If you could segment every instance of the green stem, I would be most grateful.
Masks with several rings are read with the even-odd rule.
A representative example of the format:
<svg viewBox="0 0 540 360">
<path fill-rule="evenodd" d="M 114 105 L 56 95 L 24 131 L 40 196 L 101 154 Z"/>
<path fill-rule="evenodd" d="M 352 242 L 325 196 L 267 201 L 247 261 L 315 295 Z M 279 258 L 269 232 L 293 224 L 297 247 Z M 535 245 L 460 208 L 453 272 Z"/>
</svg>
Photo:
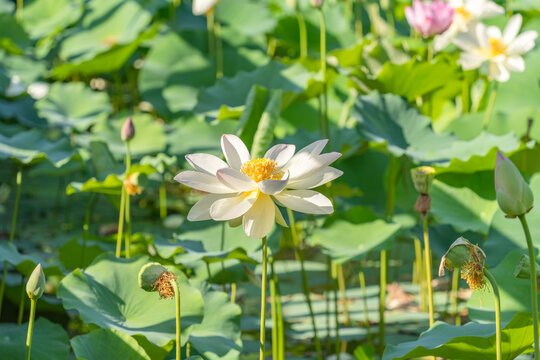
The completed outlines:
<svg viewBox="0 0 540 360">
<path fill-rule="evenodd" d="M 23 8 L 23 0 L 17 0 L 16 3 L 17 4 L 16 9 L 16 18 L 17 22 L 20 22 L 22 20 Z"/>
<path fill-rule="evenodd" d="M 387 250 L 382 250 L 380 253 L 380 284 L 379 307 L 379 328 L 380 346 L 380 350 L 382 354 L 382 352 L 385 346 L 385 304 L 387 281 Z"/>
<path fill-rule="evenodd" d="M 350 318 L 348 308 L 346 290 L 346 285 L 344 276 L 343 267 L 342 265 L 337 265 L 338 284 L 339 286 L 341 296 L 342 304 L 344 319 L 344 325 L 349 327 L 350 323 Z"/>
<path fill-rule="evenodd" d="M 496 80 L 493 85 L 493 88 L 491 92 L 486 110 L 483 126 L 484 129 L 487 129 L 489 124 L 494 105 L 498 87 L 498 83 Z"/>
<path fill-rule="evenodd" d="M 355 5 L 355 33 L 357 42 L 360 38 L 364 37 L 363 36 L 363 26 L 362 19 L 361 4 L 362 0 L 356 0 Z"/>
<path fill-rule="evenodd" d="M 273 329 L 273 336 L 276 336 L 276 341 L 277 345 L 276 352 L 273 352 L 273 354 L 277 354 L 275 358 L 281 360 L 285 360 L 284 353 L 285 348 L 284 337 L 284 328 L 282 308 L 281 295 L 279 287 L 279 280 L 276 273 L 274 269 L 274 259 L 272 258 L 270 263 L 271 271 L 271 280 L 273 285 L 274 295 L 272 296 L 273 300 L 273 304 L 275 301 L 275 308 L 276 316 L 273 320 L 274 325 L 277 329 L 276 334 Z M 274 341 L 272 343 L 274 346 Z"/>
<path fill-rule="evenodd" d="M 159 189 L 159 201 L 160 213 L 160 217 L 163 221 L 167 216 L 167 196 L 166 187 L 164 183 L 162 183 Z"/>
<path fill-rule="evenodd" d="M 451 312 L 454 317 L 455 315 L 455 322 L 458 327 L 461 323 L 461 319 L 458 313 L 458 309 L 457 307 L 458 303 L 459 281 L 459 268 L 455 268 L 452 277 L 452 285 L 451 306 Z"/>
<path fill-rule="evenodd" d="M 318 11 L 319 14 L 320 28 L 320 48 L 321 66 L 321 70 L 323 78 L 323 91 L 321 105 L 321 116 L 320 120 L 321 122 L 320 127 L 321 133 L 324 138 L 329 139 L 329 128 L 327 108 L 327 75 L 326 42 L 326 35 L 324 14 L 321 7 Z"/>
<path fill-rule="evenodd" d="M 302 58 L 307 57 L 307 33 L 305 21 L 301 13 L 297 11 L 297 18 L 299 29 L 300 52 L 300 57 Z"/>
<path fill-rule="evenodd" d="M 36 305 L 37 300 L 33 299 L 31 299 L 30 315 L 29 320 L 27 336 L 26 345 L 25 360 L 29 360 L 30 359 L 31 347 L 33 331 L 35 315 Z"/>
<path fill-rule="evenodd" d="M 426 57 L 427 62 L 431 62 L 433 60 L 434 52 L 434 48 L 433 41 L 431 38 L 427 43 L 427 59 Z"/>
<path fill-rule="evenodd" d="M 126 192 L 125 187 L 122 185 L 120 202 L 119 219 L 117 234 L 116 252 L 116 256 L 118 259 L 121 255 L 122 238 L 123 230 L 124 218 L 125 206 L 126 200 L 125 202 Z"/>
<path fill-rule="evenodd" d="M 23 168 L 21 164 L 16 175 L 16 192 L 14 205 L 11 226 L 9 238 L 9 243 L 12 244 L 14 239 L 16 226 L 17 224 L 19 210 L 21 193 L 22 183 L 22 170 Z M 4 260 L 3 276 L 0 285 L 0 315 L 1 317 L 3 299 L 5 288 L 6 280 L 8 269 L 8 262 Z"/>
<path fill-rule="evenodd" d="M 89 198 L 85 215 L 85 220 L 83 226 L 83 246 L 81 252 L 81 268 L 85 267 L 84 266 L 85 258 L 85 253 L 87 244 L 87 240 L 89 236 L 89 227 L 94 197 L 94 193 L 90 193 L 90 197 Z"/>
<path fill-rule="evenodd" d="M 336 327 L 335 334 L 335 348 L 336 360 L 340 360 L 341 348 L 340 331 L 339 333 L 340 327 L 339 317 L 338 296 L 338 291 L 337 268 L 336 264 L 332 262 L 331 264 L 332 268 L 332 277 L 334 285 L 334 305 L 335 327 Z"/>
<path fill-rule="evenodd" d="M 261 296 L 261 301 L 260 324 L 260 345 L 259 360 L 265 360 L 265 337 L 266 303 L 266 298 L 267 276 L 267 238 L 263 236 L 262 243 L 262 273 Z"/>
<path fill-rule="evenodd" d="M 305 296 L 309 311 L 312 325 L 312 329 L 314 334 L 314 340 L 315 346 L 317 353 L 317 359 L 322 360 L 322 351 L 320 341 L 318 336 L 314 313 L 310 296 L 310 289 L 307 274 L 305 269 L 305 265 L 304 252 L 301 248 L 301 241 L 298 234 L 295 220 L 294 215 L 291 209 L 287 209 L 288 216 L 290 225 L 291 235 L 293 242 L 293 244 L 296 255 L 300 262 L 300 265 L 303 291 Z"/>
<path fill-rule="evenodd" d="M 462 113 L 464 114 L 469 112 L 470 104 L 470 92 L 469 85 L 468 81 L 463 80 L 462 85 Z"/>
<path fill-rule="evenodd" d="M 365 273 L 364 273 L 362 264 L 359 261 L 359 279 L 362 295 L 365 324 L 368 336 L 369 336 L 370 330 L 370 326 L 368 310 L 367 296 L 366 289 Z"/>
<path fill-rule="evenodd" d="M 427 213 L 424 217 L 423 222 L 424 249 L 425 263 L 425 267 L 426 283 L 428 291 L 429 317 L 429 322 L 431 328 L 434 322 L 434 310 L 433 293 L 431 281 L 432 279 L 432 267 L 430 245 L 429 241 L 428 222 Z"/>
<path fill-rule="evenodd" d="M 223 292 L 227 292 L 226 291 L 227 276 L 225 266 L 223 260 L 221 263 L 222 282 L 223 288 Z M 224 251 L 225 236 L 226 228 L 226 222 L 222 222 L 221 236 L 220 243 L 220 251 Z"/>
<path fill-rule="evenodd" d="M 531 296 L 532 316 L 533 320 L 534 338 L 534 360 L 540 360 L 539 349 L 539 334 L 538 315 L 537 292 L 537 281 L 536 268 L 535 253 L 533 244 L 531 236 L 525 214 L 518 216 L 524 231 L 527 243 L 529 256 L 531 277 L 530 276 Z"/>
<path fill-rule="evenodd" d="M 234 304 L 236 300 L 236 284 L 234 281 L 231 285 L 231 302 Z"/>
<path fill-rule="evenodd" d="M 489 280 L 492 286 L 495 303 L 496 327 L 496 360 L 502 360 L 502 355 L 501 332 L 501 315 L 500 296 L 499 289 L 495 279 L 491 273 L 484 267 L 484 273 L 485 277 Z"/>
<path fill-rule="evenodd" d="M 181 360 L 181 322 L 180 299 L 180 294 L 178 286 L 175 280 L 174 279 L 170 281 L 172 286 L 174 290 L 175 299 L 176 317 L 176 360 Z"/>
<path fill-rule="evenodd" d="M 277 312 L 276 305 L 276 290 L 275 275 L 273 263 L 274 261 L 273 256 L 269 261 L 270 263 L 271 272 L 270 285 L 271 307 L 272 331 L 272 359 L 279 359 L 278 354 L 279 343 L 278 334 Z"/>
<path fill-rule="evenodd" d="M 130 196 L 126 190 L 125 195 L 125 217 L 126 227 L 125 242 L 126 258 L 130 258 L 131 238 L 131 223 L 130 200 Z M 131 166 L 131 158 L 129 140 L 126 143 L 126 153 L 125 160 L 126 166 L 125 175 L 127 179 Z"/>
<path fill-rule="evenodd" d="M 214 15 L 213 11 L 212 11 L 207 14 L 207 23 L 208 43 L 208 49 L 209 55 L 213 55 L 215 51 L 215 40 L 214 35 L 215 37 L 214 28 Z"/>
<path fill-rule="evenodd" d="M 221 29 L 220 24 L 219 22 L 215 22 L 214 27 L 214 34 L 216 46 L 216 68 L 217 66 L 216 74 L 216 78 L 218 79 L 222 77 L 223 77 L 223 53 L 221 35 L 220 36 Z"/>
<path fill-rule="evenodd" d="M 24 311 L 25 300 L 26 296 L 25 287 L 25 280 L 24 276 L 22 276 L 21 281 L 21 287 L 20 300 L 18 317 L 17 322 L 18 325 L 21 325 L 22 323 Z"/>
</svg>

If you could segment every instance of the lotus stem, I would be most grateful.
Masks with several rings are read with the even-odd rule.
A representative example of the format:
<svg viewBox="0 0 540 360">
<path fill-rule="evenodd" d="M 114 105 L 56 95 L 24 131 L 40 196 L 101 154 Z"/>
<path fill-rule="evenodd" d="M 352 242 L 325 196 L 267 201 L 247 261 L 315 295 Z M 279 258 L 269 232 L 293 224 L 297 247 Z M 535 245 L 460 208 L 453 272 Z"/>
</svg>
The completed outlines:
<svg viewBox="0 0 540 360">
<path fill-rule="evenodd" d="M 22 20 L 23 10 L 23 0 L 17 0 L 16 3 L 16 18 L 17 22 L 20 22 Z"/>
<path fill-rule="evenodd" d="M 167 216 L 167 193 L 165 184 L 164 183 L 160 185 L 159 190 L 159 199 L 160 217 L 163 221 Z"/>
<path fill-rule="evenodd" d="M 337 265 L 338 282 L 340 290 L 341 296 L 344 319 L 344 325 L 349 327 L 350 323 L 350 318 L 348 308 L 346 290 L 346 285 L 344 276 L 343 267 L 342 265 Z"/>
<path fill-rule="evenodd" d="M 226 224 L 225 222 L 222 222 L 221 234 L 220 245 L 220 251 L 224 251 L 225 240 Z M 223 292 L 227 292 L 226 291 L 227 276 L 225 266 L 223 260 L 221 263 L 221 268 L 223 287 Z"/>
<path fill-rule="evenodd" d="M 270 286 L 271 306 L 272 332 L 272 358 L 277 360 L 279 359 L 278 350 L 279 346 L 278 331 L 279 324 L 278 326 L 276 303 L 276 282 L 273 263 L 275 258 L 271 257 L 269 262 L 271 270 Z"/>
<path fill-rule="evenodd" d="M 384 321 L 385 313 L 385 301 L 386 297 L 387 277 L 387 250 L 382 250 L 380 253 L 380 283 L 379 306 L 379 330 L 380 346 L 381 354 L 385 346 L 385 319 Z"/>
<path fill-rule="evenodd" d="M 496 328 L 496 360 L 502 360 L 502 356 L 501 333 L 501 315 L 500 296 L 499 289 L 497 283 L 495 279 L 488 269 L 484 268 L 484 274 L 491 284 L 493 289 L 493 293 L 495 302 Z M 457 274 L 457 271 L 453 272 Z"/>
<path fill-rule="evenodd" d="M 271 270 L 271 286 L 272 308 L 272 320 L 274 325 L 272 331 L 273 336 L 275 336 L 276 341 L 272 340 L 274 358 L 281 360 L 285 360 L 284 353 L 285 348 L 284 335 L 284 327 L 282 310 L 281 295 L 279 288 L 279 280 L 276 273 L 274 269 L 274 258 L 271 258 L 270 264 Z M 274 342 L 277 345 L 274 352 Z M 272 296 L 272 290 L 275 293 Z M 273 316 L 275 311 L 275 317 Z"/>
<path fill-rule="evenodd" d="M 122 184 L 121 192 L 120 205 L 119 214 L 119 218 L 117 234 L 116 252 L 116 256 L 118 259 L 121 255 L 122 238 L 124 221 L 125 205 L 126 191 L 124 186 Z"/>
<path fill-rule="evenodd" d="M 484 120 L 483 125 L 483 129 L 487 129 L 489 124 L 494 105 L 496 97 L 498 87 L 498 83 L 496 80 L 493 84 L 493 87 L 489 98 Z"/>
<path fill-rule="evenodd" d="M 451 306 L 451 310 L 452 314 L 455 318 L 455 323 L 457 326 L 461 325 L 461 319 L 459 315 L 457 306 L 458 304 L 459 281 L 459 269 L 454 269 L 454 271 L 452 277 L 452 285 Z"/>
<path fill-rule="evenodd" d="M 10 233 L 9 238 L 9 244 L 13 243 L 18 216 L 19 210 L 21 193 L 22 183 L 22 170 L 23 168 L 21 164 L 16 175 L 16 192 L 12 218 Z M 2 279 L 0 285 L 0 315 L 1 317 L 3 299 L 5 288 L 7 274 L 8 268 L 8 262 L 4 260 L 3 274 Z"/>
<path fill-rule="evenodd" d="M 83 246 L 81 252 L 81 268 L 85 267 L 84 266 L 85 258 L 85 253 L 87 245 L 87 240 L 89 236 L 89 227 L 94 197 L 94 193 L 90 193 L 90 197 L 89 198 L 85 215 L 85 218 L 83 226 Z"/>
<path fill-rule="evenodd" d="M 18 317 L 17 322 L 18 325 L 21 325 L 22 323 L 24 312 L 26 294 L 25 291 L 25 279 L 23 275 L 21 278 L 21 289 L 20 300 Z"/>
<path fill-rule="evenodd" d="M 300 262 L 301 275 L 303 291 L 305 296 L 309 311 L 312 325 L 312 329 L 314 334 L 314 340 L 315 346 L 317 353 L 317 359 L 322 360 L 322 351 L 320 341 L 318 336 L 314 313 L 310 296 L 310 289 L 307 274 L 305 268 L 304 250 L 301 247 L 301 241 L 298 234 L 295 220 L 294 215 L 291 209 L 287 209 L 288 216 L 290 225 L 291 235 L 296 255 Z"/>
<path fill-rule="evenodd" d="M 207 14 L 207 23 L 208 43 L 208 49 L 209 55 L 213 55 L 215 51 L 215 40 L 214 35 L 215 37 L 214 28 L 214 12 L 212 11 Z"/>
<path fill-rule="evenodd" d="M 337 268 L 336 264 L 332 262 L 332 277 L 334 285 L 334 305 L 335 327 L 336 327 L 335 332 L 335 348 L 336 360 L 340 360 L 341 347 L 340 345 L 341 343 L 339 331 L 340 327 L 339 317 L 338 296 L 338 287 L 337 272 Z"/>
<path fill-rule="evenodd" d="M 126 254 L 126 258 L 130 258 L 131 236 L 131 224 L 130 201 L 130 196 L 125 189 L 125 211 L 126 231 L 125 238 Z M 126 165 L 125 176 L 127 177 L 129 173 L 131 166 L 131 158 L 129 141 L 126 141 L 126 152 L 125 161 Z"/>
<path fill-rule="evenodd" d="M 361 289 L 362 294 L 363 306 L 366 330 L 367 330 L 367 334 L 369 335 L 370 331 L 370 326 L 368 310 L 367 298 L 366 287 L 365 275 L 362 264 L 359 261 L 359 281 Z"/>
<path fill-rule="evenodd" d="M 425 260 L 426 270 L 425 268 L 426 283 L 428 291 L 429 317 L 429 322 L 431 328 L 434 322 L 434 306 L 432 284 L 431 285 L 432 275 L 432 270 L 431 253 L 429 240 L 428 225 L 428 219 L 427 214 L 423 218 L 423 228 Z"/>
<path fill-rule="evenodd" d="M 235 303 L 236 299 L 236 289 L 237 287 L 235 282 L 234 281 L 231 285 L 231 302 L 234 303 Z"/>
<path fill-rule="evenodd" d="M 324 138 L 329 139 L 329 128 L 327 108 L 327 79 L 326 46 L 326 35 L 324 14 L 321 7 L 318 9 L 320 24 L 320 48 L 321 66 L 321 70 L 323 78 L 323 91 L 321 105 L 321 110 L 320 127 L 321 133 Z"/>
<path fill-rule="evenodd" d="M 363 37 L 363 26 L 362 17 L 361 4 L 362 0 L 356 0 L 355 3 L 355 31 L 356 39 L 357 41 Z"/>
<path fill-rule="evenodd" d="M 262 273 L 261 296 L 261 302 L 260 325 L 260 345 L 259 360 L 264 360 L 265 348 L 265 337 L 266 303 L 266 298 L 267 276 L 267 240 L 266 236 L 262 238 Z"/>
<path fill-rule="evenodd" d="M 216 78 L 218 79 L 223 77 L 223 52 L 221 34 L 220 36 L 221 30 L 220 24 L 219 22 L 215 22 L 214 27 L 214 32 L 216 47 Z"/>
<path fill-rule="evenodd" d="M 28 328 L 26 344 L 25 360 L 29 360 L 30 358 L 32 339 L 34 323 L 36 307 L 37 300 L 35 299 L 30 299 L 31 303 L 30 310 L 30 314 Z"/>
<path fill-rule="evenodd" d="M 174 290 L 175 299 L 176 319 L 176 360 L 181 360 L 181 320 L 180 299 L 180 295 L 178 286 L 177 282 L 173 279 L 170 280 L 172 286 Z"/>
<path fill-rule="evenodd" d="M 297 18 L 299 29 L 300 54 L 301 59 L 302 58 L 307 57 L 307 33 L 305 21 L 301 13 L 298 10 L 297 14 Z"/>
<path fill-rule="evenodd" d="M 540 360 L 539 345 L 539 334 L 538 315 L 537 292 L 537 281 L 536 268 L 535 253 L 533 244 L 530 232 L 526 218 L 524 213 L 518 217 L 522 225 L 527 243 L 529 256 L 530 266 L 530 270 L 531 302 L 533 323 L 534 337 L 534 360 Z"/>
</svg>

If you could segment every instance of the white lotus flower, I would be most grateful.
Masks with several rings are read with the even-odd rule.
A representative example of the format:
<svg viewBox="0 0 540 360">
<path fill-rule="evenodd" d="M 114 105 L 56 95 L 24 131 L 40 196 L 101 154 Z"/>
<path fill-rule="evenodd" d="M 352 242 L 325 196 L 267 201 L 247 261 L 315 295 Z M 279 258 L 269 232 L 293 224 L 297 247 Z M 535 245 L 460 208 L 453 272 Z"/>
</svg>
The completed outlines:
<svg viewBox="0 0 540 360">
<path fill-rule="evenodd" d="M 483 19 L 492 17 L 500 14 L 504 14 L 504 8 L 489 0 L 450 0 L 449 3 L 454 10 L 454 15 L 450 27 L 443 33 L 435 37 L 434 42 L 435 51 L 440 51 L 445 47 L 460 33 L 465 33 L 470 32 L 479 21 Z"/>
<path fill-rule="evenodd" d="M 342 171 L 328 166 L 342 155 L 336 152 L 320 154 L 328 140 L 317 141 L 294 154 L 295 146 L 283 144 L 275 145 L 267 151 L 263 158 L 252 159 L 247 148 L 236 135 L 223 135 L 221 141 L 222 151 L 228 163 L 211 154 L 190 154 L 185 157 L 195 171 L 183 171 L 176 176 L 175 180 L 189 187 L 208 193 L 193 206 L 188 215 L 188 221 L 198 221 L 212 219 L 218 221 L 230 221 L 231 225 L 242 223 L 245 233 L 252 238 L 261 238 L 269 234 L 275 222 L 286 227 L 287 225 L 276 204 L 289 208 L 295 211 L 312 214 L 329 214 L 333 212 L 333 205 L 327 197 L 311 189 L 333 180 L 342 175 Z"/>
<path fill-rule="evenodd" d="M 522 23 L 522 19 L 521 15 L 517 14 L 510 18 L 503 32 L 498 27 L 492 26 L 486 27 L 483 23 L 476 23 L 473 34 L 460 34 L 454 39 L 454 43 L 463 50 L 459 61 L 465 71 L 478 68 L 485 62 L 489 62 L 489 78 L 502 82 L 508 81 L 510 76 L 510 71 L 524 72 L 525 64 L 521 55 L 531 50 L 535 45 L 535 40 L 538 35 L 536 31 L 531 30 L 518 35 Z"/>
<path fill-rule="evenodd" d="M 202 15 L 206 15 L 214 10 L 215 6 L 218 4 L 219 0 L 193 0 L 192 5 L 192 10 L 193 14 L 197 16 Z"/>
</svg>

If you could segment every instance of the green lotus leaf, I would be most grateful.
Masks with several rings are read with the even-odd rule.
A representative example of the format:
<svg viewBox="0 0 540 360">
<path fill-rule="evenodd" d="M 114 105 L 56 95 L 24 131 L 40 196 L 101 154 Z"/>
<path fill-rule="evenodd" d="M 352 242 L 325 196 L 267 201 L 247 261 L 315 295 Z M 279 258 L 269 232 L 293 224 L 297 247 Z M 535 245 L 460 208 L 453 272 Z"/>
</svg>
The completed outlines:
<svg viewBox="0 0 540 360">
<path fill-rule="evenodd" d="M 342 220 L 337 220 L 326 227 L 315 229 L 309 241 L 311 245 L 319 245 L 323 248 L 323 252 L 330 256 L 335 263 L 343 264 L 353 260 L 359 260 L 365 258 L 368 252 L 377 249 L 382 249 L 388 241 L 394 238 L 400 229 L 400 225 L 393 223 L 389 223 L 380 219 L 358 223 L 357 224 Z"/>
<path fill-rule="evenodd" d="M 493 218 L 498 208 L 497 202 L 494 198 L 486 199 L 476 193 L 468 187 L 453 187 L 435 179 L 430 195 L 431 197 L 431 208 L 429 213 L 433 215 L 438 222 L 444 224 L 450 224 L 458 231 L 463 232 L 468 230 L 478 232 L 483 234 L 487 234 Z"/>
<path fill-rule="evenodd" d="M 143 99 L 151 103 L 158 113 L 163 114 L 175 113 L 182 110 L 190 110 L 197 104 L 197 93 L 199 88 L 212 84 L 215 79 L 214 65 L 206 55 L 175 33 L 171 32 L 155 41 L 146 58 L 139 77 L 139 87 Z"/>
<path fill-rule="evenodd" d="M 20 132 L 11 137 L 6 137 L 0 134 L 0 159 L 11 159 L 23 165 L 32 165 L 47 160 L 57 167 L 64 165 L 72 159 L 76 157 L 67 138 L 63 137 L 54 142 L 49 141 L 41 132 L 35 129 Z"/>
<path fill-rule="evenodd" d="M 51 126 L 57 126 L 66 129 L 74 129 L 80 132 L 84 131 L 98 122 L 106 120 L 112 109 L 110 104 L 108 94 L 101 92 L 96 92 L 90 89 L 86 84 L 79 82 L 63 83 L 57 82 L 52 85 L 46 97 L 36 102 L 36 108 L 40 116 L 46 118 Z"/>
<path fill-rule="evenodd" d="M 87 334 L 74 337 L 71 341 L 71 344 L 77 359 L 94 360 L 114 360 L 118 359 L 133 360 L 152 360 L 145 351 L 134 338 L 115 329 L 97 329 Z"/>
<path fill-rule="evenodd" d="M 241 33 L 248 36 L 259 36 L 271 31 L 276 26 L 277 21 L 266 3 L 260 2 L 255 2 L 247 0 L 222 0 L 216 8 L 216 20 L 223 23 Z"/>
<path fill-rule="evenodd" d="M 29 34 L 31 38 L 36 40 L 55 33 L 64 29 L 68 26 L 74 23 L 81 17 L 83 10 L 83 0 L 77 0 L 73 1 L 65 0 L 35 0 L 33 1 L 25 1 L 22 13 L 22 24 Z"/>
<path fill-rule="evenodd" d="M 149 165 L 153 167 L 159 174 L 164 174 L 166 170 L 172 166 L 177 164 L 178 160 L 176 156 L 169 156 L 163 153 L 160 153 L 154 156 L 146 156 L 141 159 L 140 164 L 143 165 Z"/>
<path fill-rule="evenodd" d="M 199 93 L 197 106 L 193 110 L 198 113 L 204 113 L 215 117 L 219 117 L 220 108 L 224 105 L 228 107 L 236 107 L 244 105 L 247 96 L 253 85 L 257 84 L 270 90 L 275 89 L 283 90 L 282 109 L 287 107 L 307 89 L 310 82 L 316 74 L 308 71 L 301 65 L 297 63 L 287 66 L 280 62 L 272 61 L 266 65 L 262 66 L 251 72 L 247 72 L 241 71 L 231 78 L 223 78 L 218 80 L 215 85 L 205 89 Z"/>
<path fill-rule="evenodd" d="M 102 239 L 89 235 L 82 234 L 74 238 L 61 246 L 58 251 L 58 258 L 59 260 L 67 270 L 72 270 L 78 268 L 85 268 L 91 264 L 96 257 L 107 251 L 114 251 L 115 244 L 102 241 Z"/>
<path fill-rule="evenodd" d="M 154 12 L 157 8 L 167 3 L 161 0 L 147 1 L 144 4 L 138 1 L 132 0 L 125 1 L 121 0 L 94 0 L 87 8 L 77 27 L 73 28 L 61 43 L 59 55 L 65 61 L 78 63 L 91 59 L 97 55 L 110 49 L 114 46 L 128 44 L 136 40 L 138 36 L 149 24 Z"/>
<path fill-rule="evenodd" d="M 102 254 L 85 270 L 76 269 L 62 280 L 57 291 L 57 295 L 63 302 L 63 306 L 67 309 L 77 309 L 83 321 L 105 328 L 118 330 L 129 335 L 143 335 L 151 342 L 158 346 L 164 346 L 175 339 L 175 309 L 174 302 L 170 300 L 161 300 L 156 292 L 146 292 L 139 288 L 137 281 L 137 275 L 141 267 L 152 260 L 147 256 L 139 256 L 126 259 L 116 258 L 111 254 Z M 177 276 L 181 294 L 182 334 L 182 342 L 186 342 L 193 325 L 201 322 L 203 315 L 204 302 L 200 291 L 191 286 L 185 275 L 171 268 Z"/>
<path fill-rule="evenodd" d="M 207 287 L 201 290 L 204 298 L 204 315 L 202 323 L 194 325 L 189 340 L 195 349 L 204 359 L 209 360 L 228 359 L 232 360 L 238 358 L 242 348 L 240 321 L 242 311 L 238 305 L 231 302 L 227 293 L 212 291 Z"/>
<path fill-rule="evenodd" d="M 31 359 L 51 360 L 67 360 L 69 352 L 69 339 L 67 334 L 63 328 L 58 324 L 53 323 L 44 318 L 39 318 L 35 321 L 33 331 L 32 344 L 30 356 Z M 13 360 L 21 360 L 25 359 L 25 344 L 28 328 L 28 323 L 21 325 L 6 323 L 0 324 L 0 347 L 2 350 L 2 358 Z"/>
<path fill-rule="evenodd" d="M 22 254 L 19 252 L 14 244 L 7 242 L 0 243 L 0 260 L 1 262 L 5 261 L 12 265 L 22 274 L 26 277 L 29 276 L 38 264 L 42 264 L 44 273 L 48 276 L 56 275 L 57 276 L 63 276 L 63 267 L 57 262 L 51 263 L 47 262 L 42 258 L 35 254 Z"/>
<path fill-rule="evenodd" d="M 135 136 L 129 143 L 132 156 L 141 156 L 164 151 L 166 146 L 166 138 L 163 124 L 159 122 L 151 115 L 144 113 L 137 113 L 131 115 L 135 130 Z M 120 130 L 128 115 L 120 114 L 109 120 L 105 119 L 98 122 L 92 129 L 93 139 L 106 142 L 111 152 L 119 158 L 125 156 L 126 146 L 120 136 Z"/>
<path fill-rule="evenodd" d="M 16 21 L 15 17 L 10 14 L 6 13 L 0 13 L 0 26 L 3 30 L 0 36 L 0 48 L 4 49 L 8 52 L 14 54 L 22 54 L 26 48 L 30 47 L 31 43 L 28 35 L 20 24 Z"/>
<path fill-rule="evenodd" d="M 388 345 L 383 355 L 383 360 L 416 358 L 426 356 L 434 356 L 453 359 L 467 359 L 490 360 L 495 357 L 495 324 L 489 324 L 470 322 L 463 326 L 456 326 L 437 321 L 429 330 L 421 334 L 418 340 L 397 345 Z M 507 360 L 514 359 L 529 348 L 533 342 L 532 318 L 530 313 L 518 313 L 508 323 L 503 324 L 502 337 L 502 359 Z"/>
<path fill-rule="evenodd" d="M 47 123 L 45 119 L 39 117 L 34 107 L 35 102 L 36 101 L 29 97 L 24 97 L 11 101 L 7 101 L 0 99 L 0 117 L 4 119 L 16 119 L 21 125 L 38 128 L 47 128 Z"/>
</svg>

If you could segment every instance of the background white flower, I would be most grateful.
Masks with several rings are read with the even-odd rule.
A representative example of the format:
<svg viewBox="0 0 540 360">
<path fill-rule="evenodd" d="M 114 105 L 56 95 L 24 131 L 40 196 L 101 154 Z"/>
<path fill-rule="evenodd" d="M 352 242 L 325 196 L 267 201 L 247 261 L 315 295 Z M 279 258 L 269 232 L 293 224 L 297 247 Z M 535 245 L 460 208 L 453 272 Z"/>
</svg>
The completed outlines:
<svg viewBox="0 0 540 360">
<path fill-rule="evenodd" d="M 538 35 L 536 31 L 526 31 L 518 35 L 522 22 L 522 16 L 516 13 L 508 22 L 503 32 L 497 26 L 491 26 L 487 27 L 481 23 L 476 23 L 473 34 L 460 34 L 454 39 L 454 43 L 463 50 L 459 61 L 464 70 L 477 69 L 486 61 L 490 64 L 488 74 L 490 78 L 502 82 L 508 81 L 510 76 L 510 71 L 522 72 L 525 68 L 525 64 L 521 55 L 531 50 L 535 45 L 535 40 Z"/>
<path fill-rule="evenodd" d="M 450 27 L 443 33 L 435 37 L 434 42 L 434 47 L 436 51 L 440 51 L 445 47 L 460 33 L 465 33 L 470 32 L 479 21 L 483 19 L 492 17 L 500 14 L 504 14 L 504 8 L 490 0 L 449 0 L 450 5 L 454 10 L 454 15 Z"/>
<path fill-rule="evenodd" d="M 313 214 L 329 214 L 333 212 L 332 203 L 327 197 L 311 189 L 333 180 L 342 175 L 341 171 L 328 166 L 342 155 L 336 152 L 321 154 L 327 140 L 317 141 L 294 154 L 295 146 L 283 144 L 276 145 L 269 149 L 262 158 L 252 159 L 247 148 L 236 135 L 223 135 L 221 141 L 222 150 L 227 163 L 215 156 L 208 154 L 190 154 L 185 157 L 195 171 L 183 171 L 176 176 L 175 180 L 190 187 L 208 193 L 192 207 L 188 215 L 188 220 L 193 221 L 207 220 L 228 221 L 233 225 L 242 223 L 245 233 L 252 238 L 261 238 L 269 234 L 275 222 L 287 226 L 276 203 L 296 211 Z"/>
<path fill-rule="evenodd" d="M 192 10 L 193 14 L 197 16 L 200 15 L 206 15 L 214 10 L 215 7 L 219 1 L 220 0 L 193 0 L 192 5 Z"/>
</svg>

